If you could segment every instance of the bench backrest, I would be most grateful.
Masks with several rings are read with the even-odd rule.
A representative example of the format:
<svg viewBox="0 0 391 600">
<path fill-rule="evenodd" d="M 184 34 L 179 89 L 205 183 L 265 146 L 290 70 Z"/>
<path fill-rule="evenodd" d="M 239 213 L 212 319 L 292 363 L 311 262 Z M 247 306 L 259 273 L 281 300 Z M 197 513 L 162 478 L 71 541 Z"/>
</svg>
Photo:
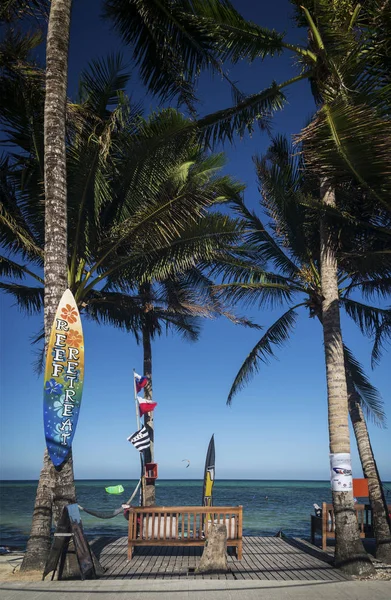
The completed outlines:
<svg viewBox="0 0 391 600">
<path fill-rule="evenodd" d="M 335 517 L 333 504 L 325 503 L 325 501 L 322 505 L 322 527 L 323 531 L 330 532 L 335 532 Z M 365 505 L 355 503 L 355 510 L 360 533 L 364 533 L 365 525 L 368 525 L 368 516 Z"/>
<path fill-rule="evenodd" d="M 242 539 L 242 525 L 243 507 L 214 507 L 176 506 L 178 507 L 132 507 L 129 512 L 129 540 L 151 540 L 200 540 L 205 539 L 211 526 L 215 523 L 225 524 L 227 529 L 227 539 Z"/>
</svg>

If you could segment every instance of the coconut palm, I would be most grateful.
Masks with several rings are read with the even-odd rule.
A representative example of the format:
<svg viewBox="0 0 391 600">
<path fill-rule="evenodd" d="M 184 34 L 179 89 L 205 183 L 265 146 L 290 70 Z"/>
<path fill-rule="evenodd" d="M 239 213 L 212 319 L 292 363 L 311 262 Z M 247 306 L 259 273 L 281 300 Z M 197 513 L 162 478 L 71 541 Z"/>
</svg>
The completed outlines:
<svg viewBox="0 0 391 600">
<path fill-rule="evenodd" d="M 294 54 L 297 74 L 285 82 L 273 83 L 265 90 L 246 97 L 236 93 L 237 102 L 234 106 L 199 120 L 205 139 L 214 141 L 233 137 L 235 132 L 243 132 L 260 119 L 264 125 L 267 114 L 285 104 L 284 88 L 301 79 L 308 79 L 318 111 L 305 136 L 308 164 L 313 168 L 316 164 L 323 207 L 335 208 L 335 186 L 337 179 L 353 180 L 365 189 L 376 205 L 381 203 L 389 208 L 390 175 L 387 167 L 390 150 L 390 122 L 387 111 L 388 53 L 384 51 L 384 34 L 379 35 L 380 23 L 389 13 L 389 3 L 368 2 L 363 6 L 351 0 L 330 3 L 326 0 L 294 2 L 297 25 L 308 30 L 308 42 L 306 46 L 291 45 L 284 35 L 245 20 L 228 0 L 205 0 L 189 3 L 185 0 L 146 3 L 141 0 L 105 0 L 106 14 L 113 19 L 124 40 L 134 46 L 145 82 L 153 88 L 162 70 L 167 73 L 167 80 L 171 90 L 177 75 L 171 66 L 175 59 L 180 66 L 181 83 L 192 84 L 198 70 L 207 67 L 220 69 L 219 60 L 235 62 L 244 59 L 249 62 L 286 51 Z M 323 217 L 321 221 L 321 276 L 324 336 L 329 407 L 330 453 L 349 452 L 347 401 L 343 349 L 339 314 L 337 265 L 333 248 L 332 231 Z M 334 492 L 333 496 L 336 518 L 336 563 L 355 574 L 371 573 L 373 569 L 368 560 L 362 560 L 363 551 L 354 520 L 353 497 L 350 492 Z"/>
<path fill-rule="evenodd" d="M 368 102 L 368 93 L 374 99 L 374 80 L 377 95 L 384 105 L 385 94 L 381 93 L 385 69 L 384 38 L 377 36 L 379 21 L 388 8 L 388 3 L 368 2 L 363 9 L 348 1 L 340 5 L 323 2 L 301 2 L 297 13 L 309 32 L 308 47 L 289 44 L 282 35 L 245 21 L 228 1 L 207 0 L 189 4 L 181 0 L 174 2 L 143 2 L 139 0 L 107 0 L 106 5 L 126 40 L 136 44 L 135 59 L 139 61 L 142 77 L 155 92 L 167 82 L 165 93 L 178 93 L 190 105 L 192 98 L 191 81 L 200 68 L 209 66 L 221 72 L 220 59 L 240 60 L 244 58 L 251 60 L 286 51 L 294 53 L 302 70 L 287 81 L 272 84 L 261 92 L 245 97 L 234 88 L 238 100 L 234 106 L 182 126 L 187 130 L 200 127 L 206 140 L 232 139 L 233 135 L 252 128 L 255 121 L 267 127 L 270 112 L 282 107 L 285 100 L 282 89 L 301 79 L 310 79 L 317 101 L 328 109 L 318 113 L 324 122 L 323 134 L 331 140 L 332 152 L 323 152 L 322 159 L 330 165 L 337 147 L 340 171 L 360 180 L 378 200 L 377 186 L 390 186 L 379 182 L 385 173 L 384 158 L 388 156 L 388 121 L 379 110 L 380 103 Z M 364 168 L 371 163 L 372 149 L 368 144 L 360 155 L 364 158 L 357 166 L 352 144 L 345 149 L 339 131 L 349 110 L 357 116 L 360 111 L 356 106 L 358 101 L 364 101 L 371 126 L 364 130 L 374 138 L 375 132 L 384 134 L 376 149 L 376 153 L 380 158 L 373 169 Z M 343 519 L 342 512 L 337 511 L 337 561 L 342 562 L 349 556 L 350 569 L 360 573 L 364 567 L 362 561 L 350 560 L 354 551 L 360 553 L 353 520 Z M 350 93 L 354 86 L 349 86 L 352 70 L 356 73 L 355 85 L 365 83 L 365 95 Z M 345 517 L 352 511 L 352 498 L 340 496 L 346 506 Z M 342 96 L 348 101 L 342 107 L 345 116 L 341 119 L 341 110 L 333 112 Z M 343 537 L 354 540 L 350 548 L 341 546 Z M 347 403 L 345 391 L 337 402 L 341 408 Z M 322 29 L 327 45 L 326 52 L 321 35 Z M 365 77 L 358 77 L 369 64 Z M 339 352 L 339 372 L 342 358 Z M 327 198 L 332 198 L 332 189 Z M 325 184 L 332 179 L 326 177 Z"/>
<path fill-rule="evenodd" d="M 189 341 L 196 341 L 199 336 L 202 318 L 213 318 L 221 313 L 233 320 L 233 315 L 224 310 L 213 294 L 212 283 L 200 269 L 194 268 L 187 271 L 165 279 L 161 281 L 147 281 L 138 286 L 139 331 L 135 332 L 137 342 L 142 345 L 143 355 L 143 372 L 148 379 L 148 383 L 144 389 L 144 397 L 151 400 L 153 396 L 153 355 L 152 350 L 154 339 L 171 330 Z M 154 412 L 149 412 L 144 415 L 144 425 L 148 428 L 151 441 L 150 448 L 144 454 L 144 462 L 154 462 Z M 154 481 L 145 481 L 142 490 L 142 501 L 145 506 L 156 504 Z M 250 323 L 240 320 L 244 325 Z"/>
<path fill-rule="evenodd" d="M 220 268 L 226 281 L 217 287 L 224 299 L 233 302 L 242 301 L 260 306 L 287 305 L 288 309 L 272 324 L 250 352 L 236 376 L 228 397 L 228 403 L 268 358 L 274 355 L 274 346 L 280 346 L 287 340 L 295 325 L 299 308 L 308 309 L 310 317 L 323 321 L 320 264 L 318 218 L 312 207 L 320 202 L 315 179 L 305 171 L 303 157 L 298 158 L 284 138 L 276 138 L 265 157 L 256 160 L 261 194 L 261 207 L 270 220 L 267 227 L 259 216 L 252 212 L 241 202 L 235 204 L 235 211 L 245 219 L 249 257 L 248 264 L 236 262 L 227 265 L 226 272 Z M 354 257 L 354 251 L 385 248 L 388 242 L 387 234 L 374 236 L 370 224 L 374 219 L 371 207 L 363 201 L 361 218 L 366 220 L 366 230 L 363 222 L 350 230 L 344 230 L 337 248 L 338 272 L 338 303 L 357 324 L 364 335 L 373 336 L 390 322 L 391 310 L 364 304 L 362 300 L 351 296 L 354 290 L 368 296 L 381 297 L 391 289 L 391 258 L 386 265 L 381 259 L 379 276 L 373 262 L 372 278 L 368 273 L 368 267 Z M 349 410 L 355 433 L 364 473 L 368 479 L 378 557 L 386 561 L 391 549 L 388 513 L 370 443 L 363 412 L 363 408 L 381 425 L 385 419 L 379 396 L 348 348 L 344 347 L 344 359 L 349 397 Z M 337 191 L 340 206 L 350 212 L 354 190 L 341 186 Z"/>
<path fill-rule="evenodd" d="M 67 210 L 66 155 L 66 117 L 68 66 L 68 57 L 72 0 L 52 0 L 50 8 L 46 41 L 46 62 L 44 116 L 44 187 L 45 201 L 44 290 L 44 315 L 45 345 L 47 345 L 56 310 L 63 293 L 68 288 L 67 275 Z M 71 452 L 59 470 L 54 469 L 45 451 L 44 470 L 48 462 L 55 485 L 54 489 L 57 500 L 53 505 L 54 516 L 56 523 L 65 505 L 76 501 L 76 492 L 74 483 L 73 462 Z M 41 550 L 42 520 L 39 516 L 42 498 L 46 496 L 40 477 L 34 510 L 37 516 L 33 521 L 25 558 L 22 569 L 35 568 L 38 561 L 42 565 Z M 49 519 L 45 519 L 46 527 Z"/>
<path fill-rule="evenodd" d="M 44 264 L 45 278 L 45 306 L 44 315 L 46 338 L 47 339 L 56 308 L 63 292 L 67 288 L 66 239 L 66 171 L 65 148 L 65 123 L 68 55 L 71 0 L 52 0 L 48 25 L 46 52 L 46 77 L 44 109 L 44 150 L 43 155 L 44 191 L 46 199 L 46 211 L 45 215 L 46 231 Z M 38 486 L 31 534 L 23 563 L 22 569 L 31 569 L 42 568 L 49 550 L 53 493 L 57 499 L 55 509 L 57 518 L 66 503 L 75 501 L 76 497 L 73 479 L 72 455 L 57 472 L 45 452 L 44 463 Z M 43 11 L 47 3 L 28 3 L 14 0 L 5 2 L 0 19 L 10 21 L 23 15 L 28 15 Z M 13 66 L 7 55 L 2 54 L 5 75 L 12 87 L 18 79 L 23 79 L 25 67 L 17 64 Z M 23 46 L 28 46 L 29 37 L 16 34 L 12 27 L 9 31 L 10 38 L 16 38 L 19 43 L 16 49 L 23 50 Z M 30 92 L 35 86 L 30 74 L 28 87 Z M 5 105 L 4 110 L 6 115 L 9 106 Z M 38 37 L 33 35 L 30 40 Z"/>
<path fill-rule="evenodd" d="M 152 337 L 162 331 L 161 323 L 196 336 L 194 317 L 216 314 L 221 309 L 211 297 L 207 303 L 202 293 L 190 295 L 190 283 L 195 288 L 203 282 L 206 291 L 208 282 L 196 268 L 198 262 L 212 260 L 218 251 L 237 238 L 240 233 L 236 221 L 217 213 L 206 214 L 208 208 L 240 194 L 243 186 L 228 176 L 218 175 L 225 161 L 222 154 L 206 155 L 188 134 L 174 140 L 164 134 L 185 120 L 177 111 L 168 110 L 143 120 L 137 107 L 132 107 L 123 91 L 129 77 L 122 69 L 120 57 L 112 57 L 106 62 L 95 62 L 81 79 L 81 99 L 77 105 L 69 105 L 67 157 L 68 177 L 68 222 L 70 226 L 67 262 L 68 281 L 82 313 L 94 320 L 120 326 L 137 335 L 143 329 Z M 1 228 L 2 244 L 7 251 L 0 263 L 3 274 L 15 279 L 28 278 L 27 285 L 8 281 L 1 284 L 3 290 L 13 295 L 29 313 L 42 309 L 43 283 L 41 272 L 44 241 L 42 187 L 42 158 L 43 140 L 41 132 L 43 90 L 33 82 L 34 104 L 27 93 L 4 116 L 10 143 L 23 149 L 23 154 L 13 153 L 4 160 L 1 171 L 1 193 L 2 209 Z M 158 281 L 166 292 L 152 295 L 153 311 L 146 311 L 144 289 Z M 8 86 L 10 95 L 15 87 Z"/>
</svg>

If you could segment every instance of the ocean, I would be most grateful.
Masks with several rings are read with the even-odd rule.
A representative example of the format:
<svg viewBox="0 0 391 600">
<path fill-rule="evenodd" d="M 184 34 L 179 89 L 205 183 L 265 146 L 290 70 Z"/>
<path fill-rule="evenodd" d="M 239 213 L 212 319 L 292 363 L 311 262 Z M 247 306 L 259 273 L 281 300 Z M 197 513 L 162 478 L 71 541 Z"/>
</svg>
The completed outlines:
<svg viewBox="0 0 391 600">
<path fill-rule="evenodd" d="M 217 480 L 214 485 L 213 498 L 214 505 L 227 506 L 243 505 L 243 535 L 273 535 L 281 530 L 287 535 L 308 538 L 310 533 L 310 515 L 313 511 L 313 503 L 331 502 L 330 482 L 326 481 L 233 480 Z M 23 549 L 26 544 L 29 535 L 37 485 L 37 481 L 1 481 L 0 486 L 0 545 Z M 138 481 L 128 480 L 76 480 L 78 504 L 87 508 L 104 512 L 112 511 L 129 500 Z M 163 506 L 182 505 L 200 505 L 202 495 L 202 480 L 158 480 L 156 490 L 156 504 Z M 127 535 L 127 522 L 122 514 L 110 519 L 102 520 L 81 511 L 83 526 L 87 535 L 91 538 L 99 535 L 122 536 Z M 105 491 L 105 487 L 122 484 L 125 490 L 121 495 L 110 495 Z M 134 504 L 138 504 L 138 496 L 135 497 Z"/>
</svg>

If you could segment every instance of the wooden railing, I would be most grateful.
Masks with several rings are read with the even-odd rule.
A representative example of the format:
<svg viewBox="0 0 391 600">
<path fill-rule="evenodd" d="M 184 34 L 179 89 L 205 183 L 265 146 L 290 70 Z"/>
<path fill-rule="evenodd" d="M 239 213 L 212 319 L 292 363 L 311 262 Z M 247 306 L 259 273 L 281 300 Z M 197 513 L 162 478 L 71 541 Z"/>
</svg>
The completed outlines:
<svg viewBox="0 0 391 600">
<path fill-rule="evenodd" d="M 237 556 L 240 561 L 242 557 L 242 528 L 243 506 L 231 507 L 217 507 L 177 506 L 175 507 L 131 507 L 129 511 L 128 550 L 128 561 L 132 558 L 134 546 L 203 546 L 208 536 L 209 530 L 214 523 L 225 524 L 227 529 L 227 547 L 232 546 L 236 548 Z"/>
</svg>

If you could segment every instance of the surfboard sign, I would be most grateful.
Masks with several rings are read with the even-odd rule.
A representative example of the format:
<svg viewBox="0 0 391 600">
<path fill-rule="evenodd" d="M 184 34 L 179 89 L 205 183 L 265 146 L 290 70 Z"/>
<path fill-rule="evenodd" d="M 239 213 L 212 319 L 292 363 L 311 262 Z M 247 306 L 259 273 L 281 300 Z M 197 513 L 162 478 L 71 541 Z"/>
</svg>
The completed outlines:
<svg viewBox="0 0 391 600">
<path fill-rule="evenodd" d="M 43 405 L 44 417 L 44 428 L 46 443 L 49 455 L 55 467 L 59 468 L 67 458 L 72 446 L 80 409 L 84 376 L 84 342 L 80 315 L 73 295 L 69 289 L 64 292 L 58 306 L 51 331 L 47 351 L 44 381 L 44 401 Z"/>
<path fill-rule="evenodd" d="M 204 473 L 204 477 L 202 497 L 202 506 L 212 506 L 212 496 L 213 486 L 215 478 L 215 454 L 214 435 L 212 435 L 209 444 L 206 457 Z"/>
</svg>

